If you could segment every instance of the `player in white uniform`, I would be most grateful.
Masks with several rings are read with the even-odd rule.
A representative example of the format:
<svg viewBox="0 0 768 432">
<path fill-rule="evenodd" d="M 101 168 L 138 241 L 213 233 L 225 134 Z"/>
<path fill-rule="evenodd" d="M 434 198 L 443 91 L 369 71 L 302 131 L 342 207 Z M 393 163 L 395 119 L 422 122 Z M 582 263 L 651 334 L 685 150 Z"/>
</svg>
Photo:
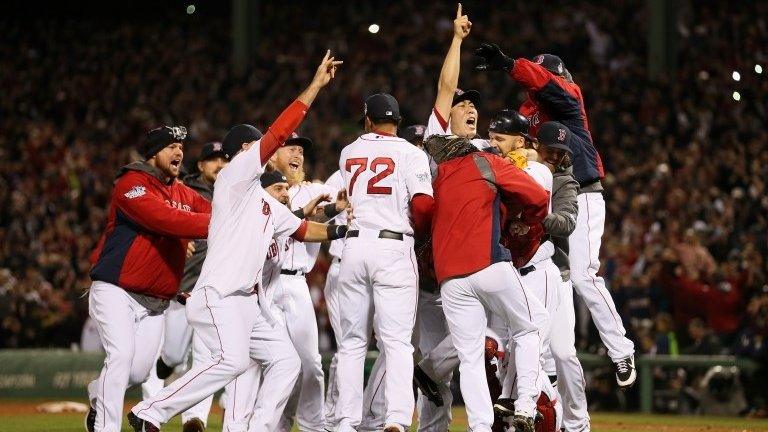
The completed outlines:
<svg viewBox="0 0 768 432">
<path fill-rule="evenodd" d="M 224 418 L 223 430 L 231 430 L 233 425 L 251 423 L 248 430 L 260 430 L 261 420 L 252 414 L 262 412 L 257 403 L 260 389 L 261 369 L 257 363 L 252 363 L 248 370 L 233 380 L 226 388 L 228 393 L 237 396 L 229 401 Z M 280 276 L 284 261 L 288 255 L 288 250 L 286 246 L 289 237 L 279 237 L 273 239 L 269 248 L 264 265 L 262 283 L 259 287 L 259 305 L 261 310 L 268 322 L 275 326 L 286 328 L 286 317 L 283 310 L 278 304 L 279 297 L 285 295 L 281 287 L 284 282 Z M 266 192 L 285 206 L 289 206 L 289 186 L 287 178 L 279 171 L 272 171 L 261 175 L 261 183 Z M 345 232 L 346 225 L 333 228 L 340 233 Z M 291 430 L 284 424 L 280 424 L 275 430 Z M 315 208 L 304 208 L 306 214 L 311 214 Z"/>
<path fill-rule="evenodd" d="M 413 368 L 413 348 L 411 341 L 416 312 L 418 275 L 413 248 L 414 229 L 411 225 L 411 216 L 417 225 L 423 220 L 422 203 L 431 203 L 432 188 L 427 155 L 395 135 L 400 118 L 399 107 L 394 97 L 386 94 L 376 94 L 366 99 L 364 119 L 366 133 L 342 150 L 339 164 L 354 215 L 345 243 L 339 272 L 341 336 L 337 369 L 339 393 L 336 412 L 339 420 L 339 431 L 353 431 L 359 426 L 362 414 L 363 368 L 369 339 L 373 327 L 386 357 L 385 397 L 386 403 L 385 432 L 402 431 L 410 426 L 414 407 L 412 388 Z"/>
<path fill-rule="evenodd" d="M 264 170 L 264 165 L 300 123 L 319 90 L 330 82 L 339 63 L 327 52 L 310 85 L 278 118 L 262 138 L 253 126 L 240 125 L 233 128 L 224 139 L 225 152 L 232 157 L 231 162 L 218 175 L 213 201 L 213 209 L 208 239 L 208 253 L 199 279 L 186 304 L 187 317 L 194 330 L 213 353 L 209 363 L 196 366 L 152 398 L 139 403 L 127 416 L 135 431 L 155 431 L 175 415 L 217 391 L 246 370 L 252 361 L 258 361 L 264 370 L 263 397 L 257 402 L 264 410 L 259 418 L 265 429 L 273 430 L 300 372 L 298 357 L 284 329 L 271 326 L 259 310 L 255 289 L 262 280 L 262 269 L 272 237 L 292 235 L 300 239 L 324 240 L 328 234 L 324 225 L 304 222 L 262 190 L 259 179 Z M 229 430 L 244 430 L 246 425 L 241 424 Z"/>
<path fill-rule="evenodd" d="M 331 242 L 328 251 L 332 259 L 326 278 L 324 293 L 326 308 L 334 335 L 336 346 L 340 346 L 341 330 L 339 311 L 339 288 L 338 279 L 341 257 L 344 246 L 344 239 L 339 239 Z M 335 414 L 338 395 L 338 384 L 336 371 L 339 353 L 335 352 L 329 365 L 328 378 L 324 410 L 325 426 L 326 430 L 335 430 L 338 425 Z M 337 170 L 326 180 L 325 185 L 337 190 L 343 189 L 344 185 L 341 171 Z M 347 211 L 345 210 L 334 218 L 333 223 L 340 225 L 347 223 Z"/>
<path fill-rule="evenodd" d="M 291 430 L 294 414 L 302 431 L 324 431 L 324 376 L 318 342 L 318 330 L 314 307 L 305 275 L 310 272 L 314 266 L 320 250 L 320 243 L 303 243 L 288 239 L 284 249 L 285 257 L 280 277 L 282 282 L 274 303 L 281 309 L 288 332 L 302 362 L 302 371 L 300 380 L 284 412 L 285 423 L 284 430 Z M 344 193 L 337 195 L 340 189 L 313 182 L 305 182 L 304 161 L 304 153 L 313 147 L 310 138 L 301 137 L 294 133 L 270 160 L 273 166 L 288 178 L 290 199 L 289 208 L 302 216 L 326 219 L 334 217 L 347 207 L 346 197 Z M 331 197 L 338 197 L 337 201 L 321 207 L 322 215 L 304 214 L 302 208 L 318 201 L 328 201 Z"/>
</svg>

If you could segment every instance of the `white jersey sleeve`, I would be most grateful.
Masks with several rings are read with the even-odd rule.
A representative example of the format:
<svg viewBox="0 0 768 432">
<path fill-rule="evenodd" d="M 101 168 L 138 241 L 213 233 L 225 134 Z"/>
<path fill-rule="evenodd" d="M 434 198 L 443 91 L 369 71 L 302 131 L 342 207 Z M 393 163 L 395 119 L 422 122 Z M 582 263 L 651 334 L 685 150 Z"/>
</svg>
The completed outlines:
<svg viewBox="0 0 768 432">
<path fill-rule="evenodd" d="M 547 166 L 539 162 L 533 161 L 529 161 L 524 171 L 528 174 L 541 186 L 549 193 L 550 197 L 547 210 L 551 212 L 551 196 L 553 184 L 553 175 Z M 544 259 L 551 258 L 554 253 L 554 245 L 549 241 L 544 241 L 539 247 L 534 255 L 525 266 L 536 264 Z"/>
<path fill-rule="evenodd" d="M 419 150 L 407 154 L 408 167 L 406 173 L 406 186 L 409 196 L 409 202 L 416 194 L 423 194 L 433 196 L 432 179 L 430 172 L 429 160 L 427 154 Z"/>
<path fill-rule="evenodd" d="M 223 177 L 228 183 L 233 184 L 243 181 L 250 181 L 259 177 L 264 171 L 264 166 L 261 160 L 261 139 L 247 150 L 242 151 L 233 157 L 231 161 L 221 170 L 215 184 L 219 184 L 219 179 Z"/>
<path fill-rule="evenodd" d="M 269 194 L 265 192 L 265 201 L 269 204 L 269 208 L 273 216 L 271 219 L 274 227 L 274 231 L 273 238 L 287 237 L 296 232 L 302 223 L 302 219 L 300 219 L 291 212 L 289 208 L 278 201 Z"/>
<path fill-rule="evenodd" d="M 424 135 L 425 142 L 430 136 L 435 135 L 450 135 L 452 134 L 449 123 L 449 119 L 443 119 L 439 114 L 434 106 L 429 117 Z"/>
</svg>

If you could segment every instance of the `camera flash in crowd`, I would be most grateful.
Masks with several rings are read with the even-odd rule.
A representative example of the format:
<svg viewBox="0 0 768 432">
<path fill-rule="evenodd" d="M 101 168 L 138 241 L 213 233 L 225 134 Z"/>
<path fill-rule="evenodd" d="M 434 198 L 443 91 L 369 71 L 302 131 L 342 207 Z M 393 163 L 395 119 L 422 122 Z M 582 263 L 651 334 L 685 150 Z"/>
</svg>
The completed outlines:
<svg viewBox="0 0 768 432">
<path fill-rule="evenodd" d="M 733 71 L 732 75 L 732 79 L 735 81 L 740 81 L 740 73 L 737 71 Z"/>
<path fill-rule="evenodd" d="M 762 66 L 760 64 L 756 64 L 754 67 L 754 71 L 758 74 L 762 74 L 763 70 Z"/>
<path fill-rule="evenodd" d="M 375 34 L 379 32 L 380 28 L 378 24 L 372 24 L 368 27 L 368 31 L 373 34 Z"/>
<path fill-rule="evenodd" d="M 186 13 L 189 15 L 191 15 L 195 12 L 196 8 L 194 4 L 189 4 L 186 9 Z"/>
<path fill-rule="evenodd" d="M 734 91 L 732 95 L 732 96 L 735 101 L 740 101 L 741 97 L 740 93 L 738 91 Z"/>
</svg>

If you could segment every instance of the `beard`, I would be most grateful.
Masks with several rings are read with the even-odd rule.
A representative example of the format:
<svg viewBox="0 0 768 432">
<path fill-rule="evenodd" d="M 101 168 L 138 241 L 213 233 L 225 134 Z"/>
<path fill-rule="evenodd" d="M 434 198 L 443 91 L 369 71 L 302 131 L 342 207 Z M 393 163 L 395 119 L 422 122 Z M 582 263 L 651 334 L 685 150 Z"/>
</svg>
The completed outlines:
<svg viewBox="0 0 768 432">
<path fill-rule="evenodd" d="M 289 185 L 299 184 L 306 179 L 306 173 L 302 170 L 300 170 L 295 172 L 288 170 L 282 173 L 285 175 L 288 181 Z"/>
</svg>

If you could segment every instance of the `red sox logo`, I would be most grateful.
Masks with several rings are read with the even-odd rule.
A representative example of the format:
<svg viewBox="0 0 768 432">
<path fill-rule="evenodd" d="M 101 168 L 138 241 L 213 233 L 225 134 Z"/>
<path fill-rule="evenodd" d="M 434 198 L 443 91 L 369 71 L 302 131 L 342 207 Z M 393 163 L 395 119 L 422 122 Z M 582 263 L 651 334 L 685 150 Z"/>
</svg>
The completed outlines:
<svg viewBox="0 0 768 432">
<path fill-rule="evenodd" d="M 273 239 L 269 247 L 266 259 L 271 259 L 279 255 L 279 249 L 276 241 Z"/>
<path fill-rule="evenodd" d="M 558 130 L 559 132 L 558 137 L 558 141 L 564 142 L 566 138 L 566 130 L 564 129 L 559 128 Z"/>
<path fill-rule="evenodd" d="M 271 209 L 269 203 L 262 199 L 263 206 L 262 213 L 267 216 L 271 214 Z"/>
<path fill-rule="evenodd" d="M 537 64 L 542 64 L 544 60 L 544 56 L 543 55 L 539 55 L 534 58 L 534 63 Z"/>
</svg>

